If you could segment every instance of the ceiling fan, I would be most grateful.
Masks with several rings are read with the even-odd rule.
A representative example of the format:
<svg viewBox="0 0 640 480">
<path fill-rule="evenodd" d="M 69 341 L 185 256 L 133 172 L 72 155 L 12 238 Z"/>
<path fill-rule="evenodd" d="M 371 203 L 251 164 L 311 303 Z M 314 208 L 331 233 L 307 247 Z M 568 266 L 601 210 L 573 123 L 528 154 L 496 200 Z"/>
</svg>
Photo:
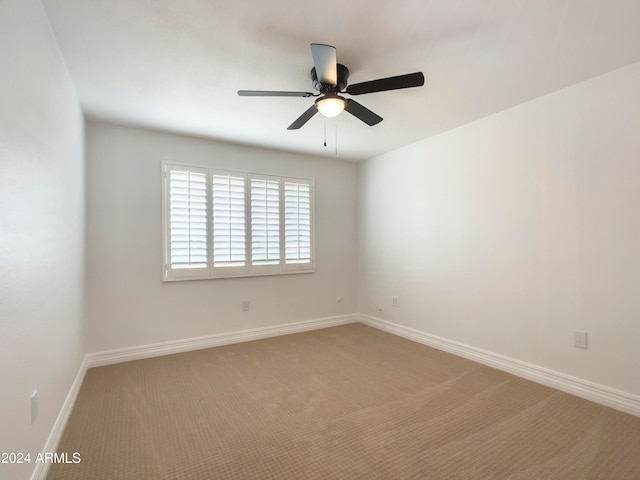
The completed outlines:
<svg viewBox="0 0 640 480">
<path fill-rule="evenodd" d="M 357 95 L 422 86 L 424 82 L 424 76 L 422 72 L 418 72 L 368 81 L 347 86 L 349 71 L 344 65 L 337 63 L 336 48 L 330 45 L 311 43 L 311 49 L 314 65 L 310 73 L 314 89 L 320 93 L 284 91 L 238 90 L 238 96 L 302 97 L 318 97 L 314 104 L 310 107 L 288 127 L 288 130 L 299 129 L 313 117 L 318 112 L 327 117 L 335 117 L 345 110 L 370 126 L 378 124 L 384 119 L 351 98 L 345 98 L 339 94 Z"/>
</svg>

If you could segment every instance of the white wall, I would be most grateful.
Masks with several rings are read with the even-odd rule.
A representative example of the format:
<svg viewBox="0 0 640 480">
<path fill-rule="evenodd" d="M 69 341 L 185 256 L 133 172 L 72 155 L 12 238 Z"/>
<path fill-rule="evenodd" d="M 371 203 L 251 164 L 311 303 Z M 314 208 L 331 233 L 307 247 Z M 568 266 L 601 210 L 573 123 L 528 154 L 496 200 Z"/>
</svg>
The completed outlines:
<svg viewBox="0 0 640 480">
<path fill-rule="evenodd" d="M 0 3 L 0 57 L 2 64 L 0 78 L 0 231 L 0 452 L 30 452 L 33 458 L 30 465 L 0 465 L 0 478 L 22 479 L 30 477 L 36 454 L 41 451 L 79 367 L 83 354 L 84 290 L 84 234 L 83 121 L 78 102 L 40 3 L 36 0 L 5 0 Z M 36 387 L 39 392 L 39 415 L 34 425 L 30 424 L 29 396 Z"/>
<path fill-rule="evenodd" d="M 640 62 L 565 89 L 470 124 L 370 160 L 359 166 L 358 228 L 359 264 L 359 311 L 369 315 L 635 394 L 640 394 L 640 347 L 640 209 Z M 572 330 L 588 330 L 589 350 L 573 349 Z M 400 295 L 400 308 L 391 308 L 391 295 Z M 375 307 L 379 302 L 384 306 L 381 313 Z"/>
<path fill-rule="evenodd" d="M 239 146 L 197 138 L 113 125 L 93 120 L 87 122 L 87 194 L 88 350 L 93 352 L 235 331 L 356 312 L 356 164 L 334 160 Z M 163 159 L 231 169 L 314 178 L 316 191 L 316 242 L 317 268 L 315 273 L 291 275 L 162 283 L 161 278 L 161 163 Z M 251 312 L 241 312 L 241 299 L 251 300 Z M 342 304 L 336 302 L 336 296 L 343 296 Z"/>
</svg>

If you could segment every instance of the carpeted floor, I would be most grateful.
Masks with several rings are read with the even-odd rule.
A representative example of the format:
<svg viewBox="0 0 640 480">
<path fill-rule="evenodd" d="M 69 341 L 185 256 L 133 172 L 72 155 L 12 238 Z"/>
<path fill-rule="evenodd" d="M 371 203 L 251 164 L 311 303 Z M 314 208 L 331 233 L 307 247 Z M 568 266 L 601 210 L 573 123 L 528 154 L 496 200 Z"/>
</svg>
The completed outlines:
<svg viewBox="0 0 640 480">
<path fill-rule="evenodd" d="M 640 419 L 357 323 L 333 328 L 91 369 L 88 371 L 58 451 L 80 454 L 80 464 L 53 464 L 48 480 L 337 479 L 402 479 L 419 478 L 453 480 L 640 479 Z"/>
</svg>

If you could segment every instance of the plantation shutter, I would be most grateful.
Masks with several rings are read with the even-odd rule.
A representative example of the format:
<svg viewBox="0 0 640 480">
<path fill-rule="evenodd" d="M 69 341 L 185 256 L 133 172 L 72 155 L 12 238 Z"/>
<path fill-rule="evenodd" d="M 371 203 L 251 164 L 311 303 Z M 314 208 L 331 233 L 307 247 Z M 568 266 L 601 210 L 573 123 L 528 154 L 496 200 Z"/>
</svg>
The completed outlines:
<svg viewBox="0 0 640 480">
<path fill-rule="evenodd" d="M 213 240 L 213 268 L 225 268 L 230 271 L 234 267 L 244 267 L 246 263 L 246 234 L 245 201 L 245 177 L 240 175 L 220 174 L 213 174 L 212 179 Z"/>
<path fill-rule="evenodd" d="M 185 275 L 189 274 L 188 269 L 202 270 L 208 268 L 207 232 L 208 227 L 207 216 L 207 179 L 205 171 L 171 169 L 168 173 L 169 207 L 169 256 L 168 263 L 172 270 L 184 270 Z"/>
<path fill-rule="evenodd" d="M 293 178 L 214 169 L 203 167 L 163 162 L 162 218 L 163 232 L 163 281 L 172 281 L 299 273 L 315 272 L 314 231 L 314 185 L 312 179 Z"/>
<path fill-rule="evenodd" d="M 261 177 L 250 177 L 251 211 L 251 244 L 252 266 L 280 265 L 280 189 L 278 180 Z"/>
<path fill-rule="evenodd" d="M 310 264 L 312 259 L 311 242 L 311 187 L 310 183 L 302 183 L 284 180 L 284 197 L 285 227 L 284 231 L 285 239 L 285 265 L 302 264 Z"/>
</svg>

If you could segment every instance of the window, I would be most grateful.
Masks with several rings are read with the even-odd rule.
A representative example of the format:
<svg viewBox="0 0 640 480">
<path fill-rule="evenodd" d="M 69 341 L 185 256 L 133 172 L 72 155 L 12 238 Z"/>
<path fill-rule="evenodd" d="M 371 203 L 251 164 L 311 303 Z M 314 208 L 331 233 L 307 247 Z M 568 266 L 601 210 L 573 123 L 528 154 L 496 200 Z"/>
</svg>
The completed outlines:
<svg viewBox="0 0 640 480">
<path fill-rule="evenodd" d="M 163 167 L 163 220 L 164 236 L 163 281 L 192 279 L 223 278 L 242 276 L 313 272 L 315 268 L 313 245 L 313 180 L 244 173 L 165 163 Z"/>
</svg>

